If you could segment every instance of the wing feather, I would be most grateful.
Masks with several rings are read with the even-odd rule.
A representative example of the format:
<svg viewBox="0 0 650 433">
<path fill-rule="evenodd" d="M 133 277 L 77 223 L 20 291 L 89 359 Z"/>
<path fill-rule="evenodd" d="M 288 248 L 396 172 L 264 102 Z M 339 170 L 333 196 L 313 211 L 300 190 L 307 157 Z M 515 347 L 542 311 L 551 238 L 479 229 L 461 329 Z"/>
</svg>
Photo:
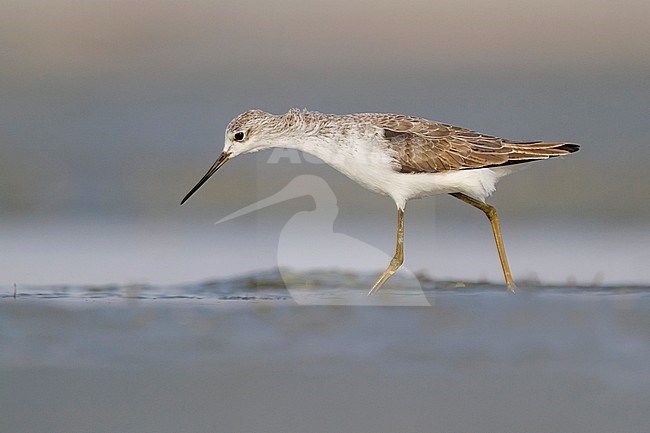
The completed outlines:
<svg viewBox="0 0 650 433">
<path fill-rule="evenodd" d="M 394 152 L 399 166 L 399 171 L 407 173 L 435 172 L 481 168 L 528 162 L 563 155 L 577 151 L 580 147 L 576 144 L 561 142 L 524 141 L 513 141 L 442 123 L 415 117 L 389 114 L 369 114 L 363 116 L 370 124 L 382 129 L 383 137 Z"/>
</svg>

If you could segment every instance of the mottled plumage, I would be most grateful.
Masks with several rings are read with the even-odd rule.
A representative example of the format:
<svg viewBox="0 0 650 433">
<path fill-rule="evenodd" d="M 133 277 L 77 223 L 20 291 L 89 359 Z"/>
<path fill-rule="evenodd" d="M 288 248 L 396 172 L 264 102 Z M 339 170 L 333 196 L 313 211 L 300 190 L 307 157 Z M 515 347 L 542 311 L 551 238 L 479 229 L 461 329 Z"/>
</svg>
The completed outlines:
<svg viewBox="0 0 650 433">
<path fill-rule="evenodd" d="M 368 117 L 370 122 L 384 129 L 384 138 L 390 143 L 390 147 L 397 153 L 401 173 L 425 173 L 493 167 L 544 159 L 577 151 L 579 146 L 565 142 L 514 141 L 479 133 L 471 130 L 420 118 L 397 115 L 387 115 L 375 114 Z"/>
<path fill-rule="evenodd" d="M 203 183 L 227 161 L 237 155 L 275 147 L 296 149 L 313 154 L 368 189 L 392 197 L 398 208 L 398 239 L 395 257 L 388 268 L 372 289 L 371 293 L 378 289 L 402 263 L 403 213 L 407 200 L 438 194 L 448 193 L 483 211 L 490 219 L 508 289 L 515 290 L 506 259 L 495 209 L 483 202 L 493 191 L 498 180 L 512 171 L 511 165 L 541 160 L 576 152 L 580 145 L 564 142 L 515 141 L 484 134 L 463 128 L 417 117 L 394 114 L 369 113 L 337 115 L 293 109 L 282 115 L 273 115 L 260 110 L 248 110 L 231 121 L 226 129 L 224 150 L 217 161 L 183 200 L 187 200 Z"/>
<path fill-rule="evenodd" d="M 579 149 L 579 145 L 564 142 L 522 141 L 510 140 L 439 122 L 417 117 L 395 114 L 373 113 L 363 113 L 343 115 L 336 115 L 293 109 L 284 115 L 271 115 L 260 110 L 250 110 L 235 118 L 228 126 L 228 131 L 234 132 L 240 130 L 249 129 L 251 133 L 265 128 L 270 133 L 289 133 L 293 130 L 301 133 L 305 137 L 312 136 L 316 133 L 333 137 L 349 135 L 352 128 L 358 131 L 374 132 L 381 137 L 392 151 L 400 173 L 432 173 L 456 170 L 486 168 L 541 160 L 574 152 Z"/>
</svg>

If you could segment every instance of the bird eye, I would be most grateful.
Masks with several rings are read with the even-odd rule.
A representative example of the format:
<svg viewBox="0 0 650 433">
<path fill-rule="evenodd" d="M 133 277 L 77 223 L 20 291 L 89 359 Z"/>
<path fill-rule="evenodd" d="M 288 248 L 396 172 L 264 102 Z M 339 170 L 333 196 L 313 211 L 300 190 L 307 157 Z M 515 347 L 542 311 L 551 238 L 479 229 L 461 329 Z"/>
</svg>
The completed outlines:
<svg viewBox="0 0 650 433">
<path fill-rule="evenodd" d="M 242 141 L 244 138 L 244 132 L 240 132 L 242 131 L 235 133 L 234 136 L 235 141 Z"/>
</svg>

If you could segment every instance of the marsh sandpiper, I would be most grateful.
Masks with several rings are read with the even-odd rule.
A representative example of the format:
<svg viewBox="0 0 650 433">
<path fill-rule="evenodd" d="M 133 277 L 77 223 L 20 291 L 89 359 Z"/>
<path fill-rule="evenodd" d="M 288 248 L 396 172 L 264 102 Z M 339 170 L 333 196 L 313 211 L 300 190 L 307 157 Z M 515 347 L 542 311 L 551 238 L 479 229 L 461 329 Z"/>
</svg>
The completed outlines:
<svg viewBox="0 0 650 433">
<path fill-rule="evenodd" d="M 513 171 L 517 165 L 564 155 L 578 151 L 580 145 L 566 142 L 515 141 L 484 134 L 460 127 L 412 116 L 393 114 L 367 113 L 337 115 L 294 109 L 283 115 L 275 115 L 256 109 L 244 112 L 232 120 L 226 128 L 224 149 L 216 161 L 204 176 L 182 200 L 181 205 L 195 192 L 227 161 L 238 155 L 273 148 L 295 149 L 314 155 L 366 188 L 392 198 L 397 206 L 397 238 L 395 254 L 388 267 L 370 290 L 369 295 L 375 293 L 395 272 L 403 264 L 404 212 L 407 200 L 440 194 L 449 194 L 483 211 L 490 222 L 507 288 L 513 293 L 516 289 L 508 264 L 495 207 L 485 204 L 485 199 L 494 191 L 498 180 Z"/>
</svg>

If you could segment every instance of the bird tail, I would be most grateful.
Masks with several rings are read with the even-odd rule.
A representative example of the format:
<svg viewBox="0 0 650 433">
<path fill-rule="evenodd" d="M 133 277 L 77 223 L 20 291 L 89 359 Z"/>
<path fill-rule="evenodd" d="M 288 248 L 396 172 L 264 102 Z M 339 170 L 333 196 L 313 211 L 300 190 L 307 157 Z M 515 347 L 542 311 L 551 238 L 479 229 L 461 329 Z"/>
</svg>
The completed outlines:
<svg viewBox="0 0 650 433">
<path fill-rule="evenodd" d="M 561 142 L 523 142 L 507 141 L 507 146 L 510 150 L 508 161 L 501 165 L 506 165 L 530 162 L 537 160 L 542 160 L 577 152 L 580 148 L 580 144 Z"/>
</svg>

